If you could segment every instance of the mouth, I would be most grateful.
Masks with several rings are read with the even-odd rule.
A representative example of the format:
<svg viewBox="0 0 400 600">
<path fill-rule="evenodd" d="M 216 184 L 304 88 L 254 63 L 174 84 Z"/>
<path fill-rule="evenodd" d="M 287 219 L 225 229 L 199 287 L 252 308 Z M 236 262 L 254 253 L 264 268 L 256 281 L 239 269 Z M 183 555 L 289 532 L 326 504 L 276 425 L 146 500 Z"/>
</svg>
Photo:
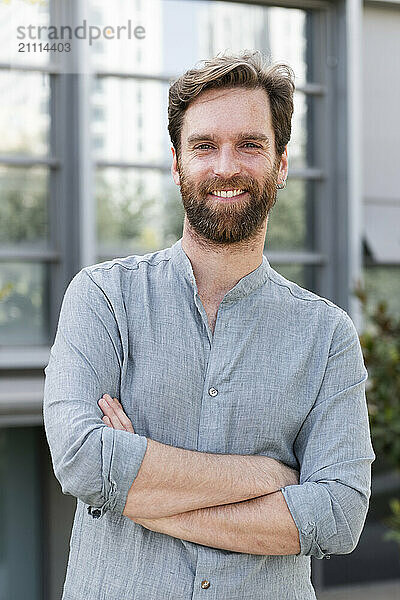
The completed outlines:
<svg viewBox="0 0 400 600">
<path fill-rule="evenodd" d="M 217 199 L 222 202 L 232 202 L 242 198 L 248 193 L 246 190 L 238 189 L 233 189 L 231 190 L 216 190 L 208 194 L 208 196 Z"/>
</svg>

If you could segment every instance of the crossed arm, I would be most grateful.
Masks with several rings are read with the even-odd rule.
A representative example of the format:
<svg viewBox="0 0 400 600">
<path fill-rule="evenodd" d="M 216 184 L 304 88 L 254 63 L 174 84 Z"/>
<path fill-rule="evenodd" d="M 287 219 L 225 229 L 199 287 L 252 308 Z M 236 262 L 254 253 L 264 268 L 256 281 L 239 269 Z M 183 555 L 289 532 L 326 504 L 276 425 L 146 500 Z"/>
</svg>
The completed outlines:
<svg viewBox="0 0 400 600">
<path fill-rule="evenodd" d="M 211 454 L 190 451 L 162 444 L 149 439 L 146 453 L 139 471 L 129 491 L 123 514 L 145 528 L 185 540 L 212 547 L 245 553 L 267 555 L 281 555 L 298 554 L 300 550 L 299 534 L 280 488 L 298 483 L 298 473 L 270 457 Z M 118 401 L 105 394 L 99 403 L 104 415 L 103 422 L 110 427 L 135 433 L 132 424 Z"/>
</svg>

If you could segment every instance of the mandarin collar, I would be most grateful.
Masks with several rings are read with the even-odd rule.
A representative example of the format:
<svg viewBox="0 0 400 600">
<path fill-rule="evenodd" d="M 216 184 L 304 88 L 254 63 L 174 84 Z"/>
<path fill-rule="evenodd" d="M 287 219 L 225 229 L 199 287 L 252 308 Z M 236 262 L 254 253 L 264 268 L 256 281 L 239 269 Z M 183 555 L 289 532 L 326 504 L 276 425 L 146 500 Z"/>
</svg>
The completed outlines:
<svg viewBox="0 0 400 600">
<path fill-rule="evenodd" d="M 228 302 L 240 299 L 248 295 L 265 283 L 268 279 L 270 267 L 267 257 L 263 254 L 262 262 L 257 268 L 240 279 L 236 285 L 224 295 L 223 302 Z M 173 263 L 182 276 L 188 281 L 193 288 L 194 294 L 198 293 L 197 287 L 191 262 L 182 247 L 182 237 L 171 246 L 171 255 Z"/>
</svg>

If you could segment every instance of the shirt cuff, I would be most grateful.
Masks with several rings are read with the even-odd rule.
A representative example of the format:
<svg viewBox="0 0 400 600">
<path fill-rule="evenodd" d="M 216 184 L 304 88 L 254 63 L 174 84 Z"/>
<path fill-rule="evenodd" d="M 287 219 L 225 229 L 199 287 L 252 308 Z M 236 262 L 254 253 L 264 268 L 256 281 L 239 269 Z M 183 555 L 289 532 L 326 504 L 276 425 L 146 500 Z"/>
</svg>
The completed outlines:
<svg viewBox="0 0 400 600">
<path fill-rule="evenodd" d="M 313 556 L 319 559 L 325 558 L 330 558 L 329 554 L 324 550 L 328 545 L 328 540 L 337 534 L 337 530 L 336 526 L 331 497 L 323 483 L 306 482 L 299 485 L 293 485 L 280 488 L 290 512 L 299 532 L 300 550 L 299 556 Z"/>
<path fill-rule="evenodd" d="M 107 500 L 99 507 L 89 506 L 87 510 L 90 515 L 94 518 L 99 518 L 103 516 L 106 511 L 111 510 L 119 515 L 122 515 L 130 488 L 137 475 L 143 460 L 147 447 L 148 440 L 145 436 L 141 436 L 133 433 L 114 429 L 104 426 L 102 434 L 102 463 L 103 497 Z"/>
</svg>

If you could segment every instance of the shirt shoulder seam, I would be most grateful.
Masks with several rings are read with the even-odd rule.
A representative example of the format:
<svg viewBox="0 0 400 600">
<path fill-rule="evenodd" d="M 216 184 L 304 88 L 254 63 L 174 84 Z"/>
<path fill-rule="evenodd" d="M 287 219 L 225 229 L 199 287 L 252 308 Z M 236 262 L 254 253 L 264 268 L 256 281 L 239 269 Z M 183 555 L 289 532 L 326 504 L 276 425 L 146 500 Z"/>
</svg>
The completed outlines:
<svg viewBox="0 0 400 600">
<path fill-rule="evenodd" d="M 288 289 L 292 296 L 300 300 L 308 302 L 319 302 L 317 301 L 323 302 L 328 306 L 337 310 L 341 313 L 345 313 L 343 309 L 335 304 L 331 301 L 325 298 L 315 295 L 315 297 L 303 297 L 295 293 L 293 289 L 287 284 L 276 281 L 273 277 L 269 274 L 270 281 L 279 286 Z"/>
<path fill-rule="evenodd" d="M 116 259 L 111 265 L 107 266 L 101 266 L 85 267 L 92 272 L 98 270 L 106 271 L 110 270 L 115 266 L 119 266 L 127 270 L 137 270 L 140 263 L 145 262 L 151 266 L 156 266 L 161 263 L 171 260 L 171 257 L 167 257 L 159 260 L 158 262 L 149 261 L 148 259 L 141 259 L 136 262 L 134 266 L 128 266 L 123 264 Z"/>
</svg>

